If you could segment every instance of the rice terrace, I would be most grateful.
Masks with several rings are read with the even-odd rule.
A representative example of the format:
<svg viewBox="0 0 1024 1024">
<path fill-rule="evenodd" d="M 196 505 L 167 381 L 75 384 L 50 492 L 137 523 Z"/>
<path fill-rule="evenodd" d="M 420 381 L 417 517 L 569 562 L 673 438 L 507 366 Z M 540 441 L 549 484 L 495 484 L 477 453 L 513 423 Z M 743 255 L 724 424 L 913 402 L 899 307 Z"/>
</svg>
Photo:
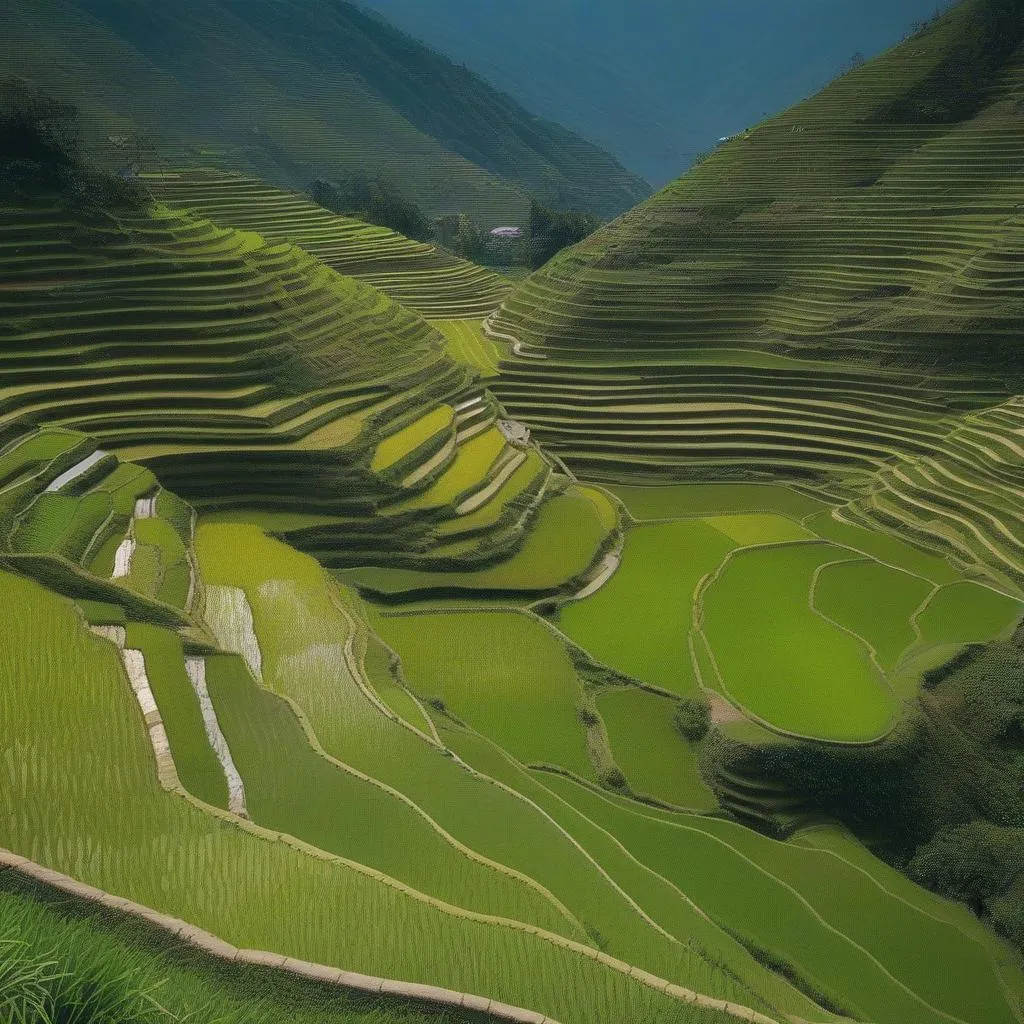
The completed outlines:
<svg viewBox="0 0 1024 1024">
<path fill-rule="evenodd" d="M 685 63 L 709 48 L 737 65 L 758 4 L 591 0 L 576 49 L 525 31 L 495 74 L 526 81 L 564 46 L 564 89 L 534 113 L 530 93 L 494 87 L 474 48 L 509 15 L 465 0 L 431 0 L 425 7 L 466 9 L 464 35 L 420 43 L 398 0 L 11 0 L 0 12 L 0 1015 L 2 1024 L 730 1024 L 1024 1024 L 1024 0 L 778 2 L 761 119 L 724 124 L 672 181 L 650 183 L 632 169 L 630 151 L 582 137 L 590 72 L 626 83 L 628 57 L 670 39 Z M 617 140 L 629 137 L 628 95 L 605 112 Z M 589 49 L 603 31 L 621 66 Z"/>
</svg>

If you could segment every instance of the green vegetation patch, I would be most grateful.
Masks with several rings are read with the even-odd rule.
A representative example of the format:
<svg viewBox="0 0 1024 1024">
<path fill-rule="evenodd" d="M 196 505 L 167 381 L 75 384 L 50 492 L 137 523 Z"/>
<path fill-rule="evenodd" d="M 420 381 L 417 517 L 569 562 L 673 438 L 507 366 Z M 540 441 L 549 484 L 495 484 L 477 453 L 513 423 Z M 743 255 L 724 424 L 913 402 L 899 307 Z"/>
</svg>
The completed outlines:
<svg viewBox="0 0 1024 1024">
<path fill-rule="evenodd" d="M 613 576 L 596 592 L 582 601 L 566 604 L 559 613 L 558 626 L 595 659 L 644 682 L 683 695 L 697 694 L 687 639 L 691 623 L 693 592 L 702 577 L 716 568 L 734 545 L 721 533 L 701 521 L 682 521 L 635 527 L 628 532 L 621 564 Z"/>
<path fill-rule="evenodd" d="M 476 369 L 483 378 L 498 376 L 498 365 L 501 355 L 498 345 L 483 332 L 482 322 L 473 320 L 435 320 L 431 323 L 446 338 L 448 355 L 454 360 Z"/>
<path fill-rule="evenodd" d="M 452 463 L 426 491 L 397 505 L 396 511 L 432 508 L 448 505 L 457 497 L 470 488 L 484 481 L 490 468 L 506 446 L 505 438 L 495 426 L 460 445 Z"/>
<path fill-rule="evenodd" d="M 672 722 L 677 702 L 636 688 L 626 688 L 601 693 L 596 700 L 607 730 L 614 758 L 634 791 L 678 806 L 704 811 L 714 809 L 718 803 L 699 775 L 696 750 L 683 737 Z"/>
<path fill-rule="evenodd" d="M 703 596 L 704 629 L 713 649 L 727 694 L 758 717 L 781 730 L 805 736 L 842 741 L 870 741 L 886 733 L 895 711 L 885 683 L 871 663 L 865 645 L 812 612 L 809 602 L 811 581 L 818 566 L 843 557 L 842 550 L 820 542 L 773 548 L 756 548 L 737 552 Z"/>
<path fill-rule="evenodd" d="M 955 644 L 986 641 L 994 638 L 1019 620 L 1024 611 L 1022 602 L 977 583 L 964 581 L 940 588 L 918 617 L 918 623 L 925 640 L 938 643 Z"/>
<path fill-rule="evenodd" d="M 627 808 L 566 779 L 554 777 L 547 784 L 622 842 L 632 854 L 684 891 L 706 914 L 738 936 L 765 961 L 787 964 L 807 989 L 825 995 L 833 1005 L 855 1019 L 901 1024 L 936 1024 L 949 1018 L 938 1008 L 957 1013 L 962 1020 L 1010 1023 L 1013 1019 L 995 965 L 977 938 L 980 928 L 966 932 L 941 920 L 942 910 L 922 909 L 887 892 L 871 876 L 827 855 L 789 846 L 733 823 L 687 815 L 671 816 Z M 921 893 L 928 904 L 939 903 Z"/>
<path fill-rule="evenodd" d="M 587 779 L 595 778 L 579 716 L 582 688 L 563 644 L 540 622 L 525 613 L 499 611 L 495 612 L 374 616 L 375 627 L 402 658 L 404 673 L 412 689 L 424 697 L 441 700 L 445 708 L 499 744 L 521 762 L 559 765 Z"/>
<path fill-rule="evenodd" d="M 371 461 L 372 469 L 379 472 L 388 468 L 414 452 L 440 432 L 450 427 L 454 419 L 454 409 L 448 405 L 441 405 L 407 426 L 386 437 L 378 444 Z"/>
<path fill-rule="evenodd" d="M 926 580 L 875 561 L 854 559 L 826 566 L 819 573 L 813 595 L 814 608 L 857 634 L 873 647 L 881 665 L 887 671 L 893 668 L 901 655 L 917 638 L 911 624 L 912 617 L 933 589 L 933 585 Z"/>
<path fill-rule="evenodd" d="M 943 559 L 920 549 L 894 535 L 877 530 L 873 530 L 836 519 L 828 511 L 815 516 L 807 522 L 808 527 L 821 537 L 837 544 L 845 545 L 885 563 L 891 564 L 923 577 L 936 584 L 954 583 L 960 579 L 959 574 Z"/>
<path fill-rule="evenodd" d="M 705 519 L 706 523 L 724 534 L 738 545 L 742 546 L 784 543 L 814 538 L 812 534 L 783 515 L 770 514 L 737 514 L 726 516 L 712 516 Z"/>
<path fill-rule="evenodd" d="M 625 504 L 632 515 L 641 520 L 759 512 L 771 512 L 799 519 L 822 510 L 823 504 L 815 499 L 781 485 L 761 484 L 696 483 L 653 486 L 612 485 L 608 486 Z"/>
<path fill-rule="evenodd" d="M 434 589 L 450 589 L 512 591 L 548 591 L 562 587 L 582 574 L 594 561 L 607 537 L 601 514 L 592 502 L 578 491 L 571 490 L 547 501 L 542 505 L 531 525 L 521 548 L 509 558 L 489 568 L 476 571 L 431 572 L 388 568 L 363 568 L 338 571 L 339 578 L 354 585 L 388 594 Z"/>
<path fill-rule="evenodd" d="M 193 795 L 210 804 L 226 809 L 228 805 L 227 785 L 222 767 L 209 743 L 197 698 L 185 670 L 184 655 L 180 638 L 169 630 L 151 625 L 131 623 L 127 629 L 126 646 L 143 651 L 147 675 L 165 727 L 180 781 Z"/>
<path fill-rule="evenodd" d="M 294 835 L 312 845 L 374 868 L 449 903 L 479 912 L 535 921 L 541 926 L 560 928 L 561 922 L 548 903 L 521 883 L 469 858 L 444 839 L 416 810 L 383 789 L 328 761 L 311 747 L 293 710 L 279 697 L 255 685 L 242 658 L 228 655 L 207 658 L 207 682 L 220 724 L 246 788 L 246 807 L 252 819 L 268 828 Z"/>
</svg>

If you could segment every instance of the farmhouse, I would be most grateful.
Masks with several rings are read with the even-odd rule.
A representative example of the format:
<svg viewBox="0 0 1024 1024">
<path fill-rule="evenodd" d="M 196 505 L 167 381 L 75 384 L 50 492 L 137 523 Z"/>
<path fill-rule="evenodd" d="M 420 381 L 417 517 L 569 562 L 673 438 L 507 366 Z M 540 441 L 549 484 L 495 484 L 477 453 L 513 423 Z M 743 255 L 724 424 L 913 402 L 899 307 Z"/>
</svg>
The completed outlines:
<svg viewBox="0 0 1024 1024">
<path fill-rule="evenodd" d="M 518 421 L 512 420 L 498 420 L 497 426 L 508 441 L 514 444 L 527 444 L 530 439 L 530 430 L 526 425 Z"/>
</svg>

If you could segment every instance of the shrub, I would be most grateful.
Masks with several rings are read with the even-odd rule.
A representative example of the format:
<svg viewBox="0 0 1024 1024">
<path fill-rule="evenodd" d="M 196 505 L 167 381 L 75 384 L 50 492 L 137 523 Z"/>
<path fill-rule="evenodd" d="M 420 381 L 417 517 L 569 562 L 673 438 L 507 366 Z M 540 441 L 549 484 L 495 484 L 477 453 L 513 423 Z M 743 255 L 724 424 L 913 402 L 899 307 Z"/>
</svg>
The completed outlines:
<svg viewBox="0 0 1024 1024">
<path fill-rule="evenodd" d="M 1024 830 L 997 826 L 985 821 L 978 820 L 943 830 L 927 843 L 920 847 L 910 863 L 909 872 L 916 881 L 946 896 L 967 903 L 979 914 L 983 913 L 993 899 L 1004 895 L 1024 870 Z"/>
<path fill-rule="evenodd" d="M 601 772 L 599 777 L 602 785 L 608 788 L 616 790 L 623 790 L 627 788 L 628 783 L 623 773 L 616 767 L 611 767 L 606 769 Z"/>
<path fill-rule="evenodd" d="M 688 698 L 679 702 L 673 714 L 673 723 L 681 735 L 689 741 L 696 742 L 704 738 L 710 729 L 711 721 L 709 704 L 704 700 Z"/>
</svg>

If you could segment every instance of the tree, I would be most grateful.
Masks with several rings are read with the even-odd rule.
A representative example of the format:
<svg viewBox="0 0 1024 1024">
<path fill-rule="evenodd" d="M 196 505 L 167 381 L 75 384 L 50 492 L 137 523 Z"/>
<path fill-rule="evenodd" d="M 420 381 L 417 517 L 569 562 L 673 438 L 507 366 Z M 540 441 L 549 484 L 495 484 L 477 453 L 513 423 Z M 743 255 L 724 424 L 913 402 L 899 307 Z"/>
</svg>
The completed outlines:
<svg viewBox="0 0 1024 1024">
<path fill-rule="evenodd" d="M 710 707 L 706 701 L 690 698 L 686 698 L 679 702 L 673 715 L 673 723 L 682 736 L 692 742 L 700 741 L 708 732 L 711 724 Z"/>
<path fill-rule="evenodd" d="M 929 842 L 919 848 L 910 865 L 910 875 L 920 883 L 944 895 L 967 903 L 979 914 L 983 913 L 991 900 L 1003 895 L 1013 884 L 1024 868 L 1024 830 L 1000 827 L 985 821 L 977 820 L 941 831 Z"/>
<path fill-rule="evenodd" d="M 60 194 L 64 200 L 76 206 L 138 206 L 146 200 L 145 191 L 136 183 L 107 174 L 90 166 L 81 150 L 77 131 L 78 111 L 74 106 L 60 102 L 21 79 L 9 78 L 0 81 L 0 193 L 19 195 L 24 198 L 37 194 Z"/>
<path fill-rule="evenodd" d="M 468 215 L 461 213 L 445 215 L 434 220 L 434 237 L 437 243 L 459 256 L 470 261 L 479 262 L 485 258 L 487 235 L 479 225 Z"/>
<path fill-rule="evenodd" d="M 558 211 L 545 206 L 533 199 L 531 203 L 528 234 L 529 264 L 535 268 L 542 266 L 561 250 L 587 238 L 601 223 L 592 215 L 576 211 Z"/>
<path fill-rule="evenodd" d="M 78 160 L 78 147 L 76 130 L 77 112 L 75 107 L 57 101 L 20 79 L 9 78 L 0 82 L 0 165 L 5 176 L 46 178 L 49 182 L 62 178 Z"/>
<path fill-rule="evenodd" d="M 314 202 L 334 212 L 355 217 L 366 222 L 389 228 L 409 237 L 425 241 L 433 239 L 434 231 L 431 221 L 416 203 L 405 197 L 393 183 L 378 175 L 372 176 L 362 171 L 343 173 L 338 180 L 316 179 L 309 188 L 309 193 Z"/>
</svg>

